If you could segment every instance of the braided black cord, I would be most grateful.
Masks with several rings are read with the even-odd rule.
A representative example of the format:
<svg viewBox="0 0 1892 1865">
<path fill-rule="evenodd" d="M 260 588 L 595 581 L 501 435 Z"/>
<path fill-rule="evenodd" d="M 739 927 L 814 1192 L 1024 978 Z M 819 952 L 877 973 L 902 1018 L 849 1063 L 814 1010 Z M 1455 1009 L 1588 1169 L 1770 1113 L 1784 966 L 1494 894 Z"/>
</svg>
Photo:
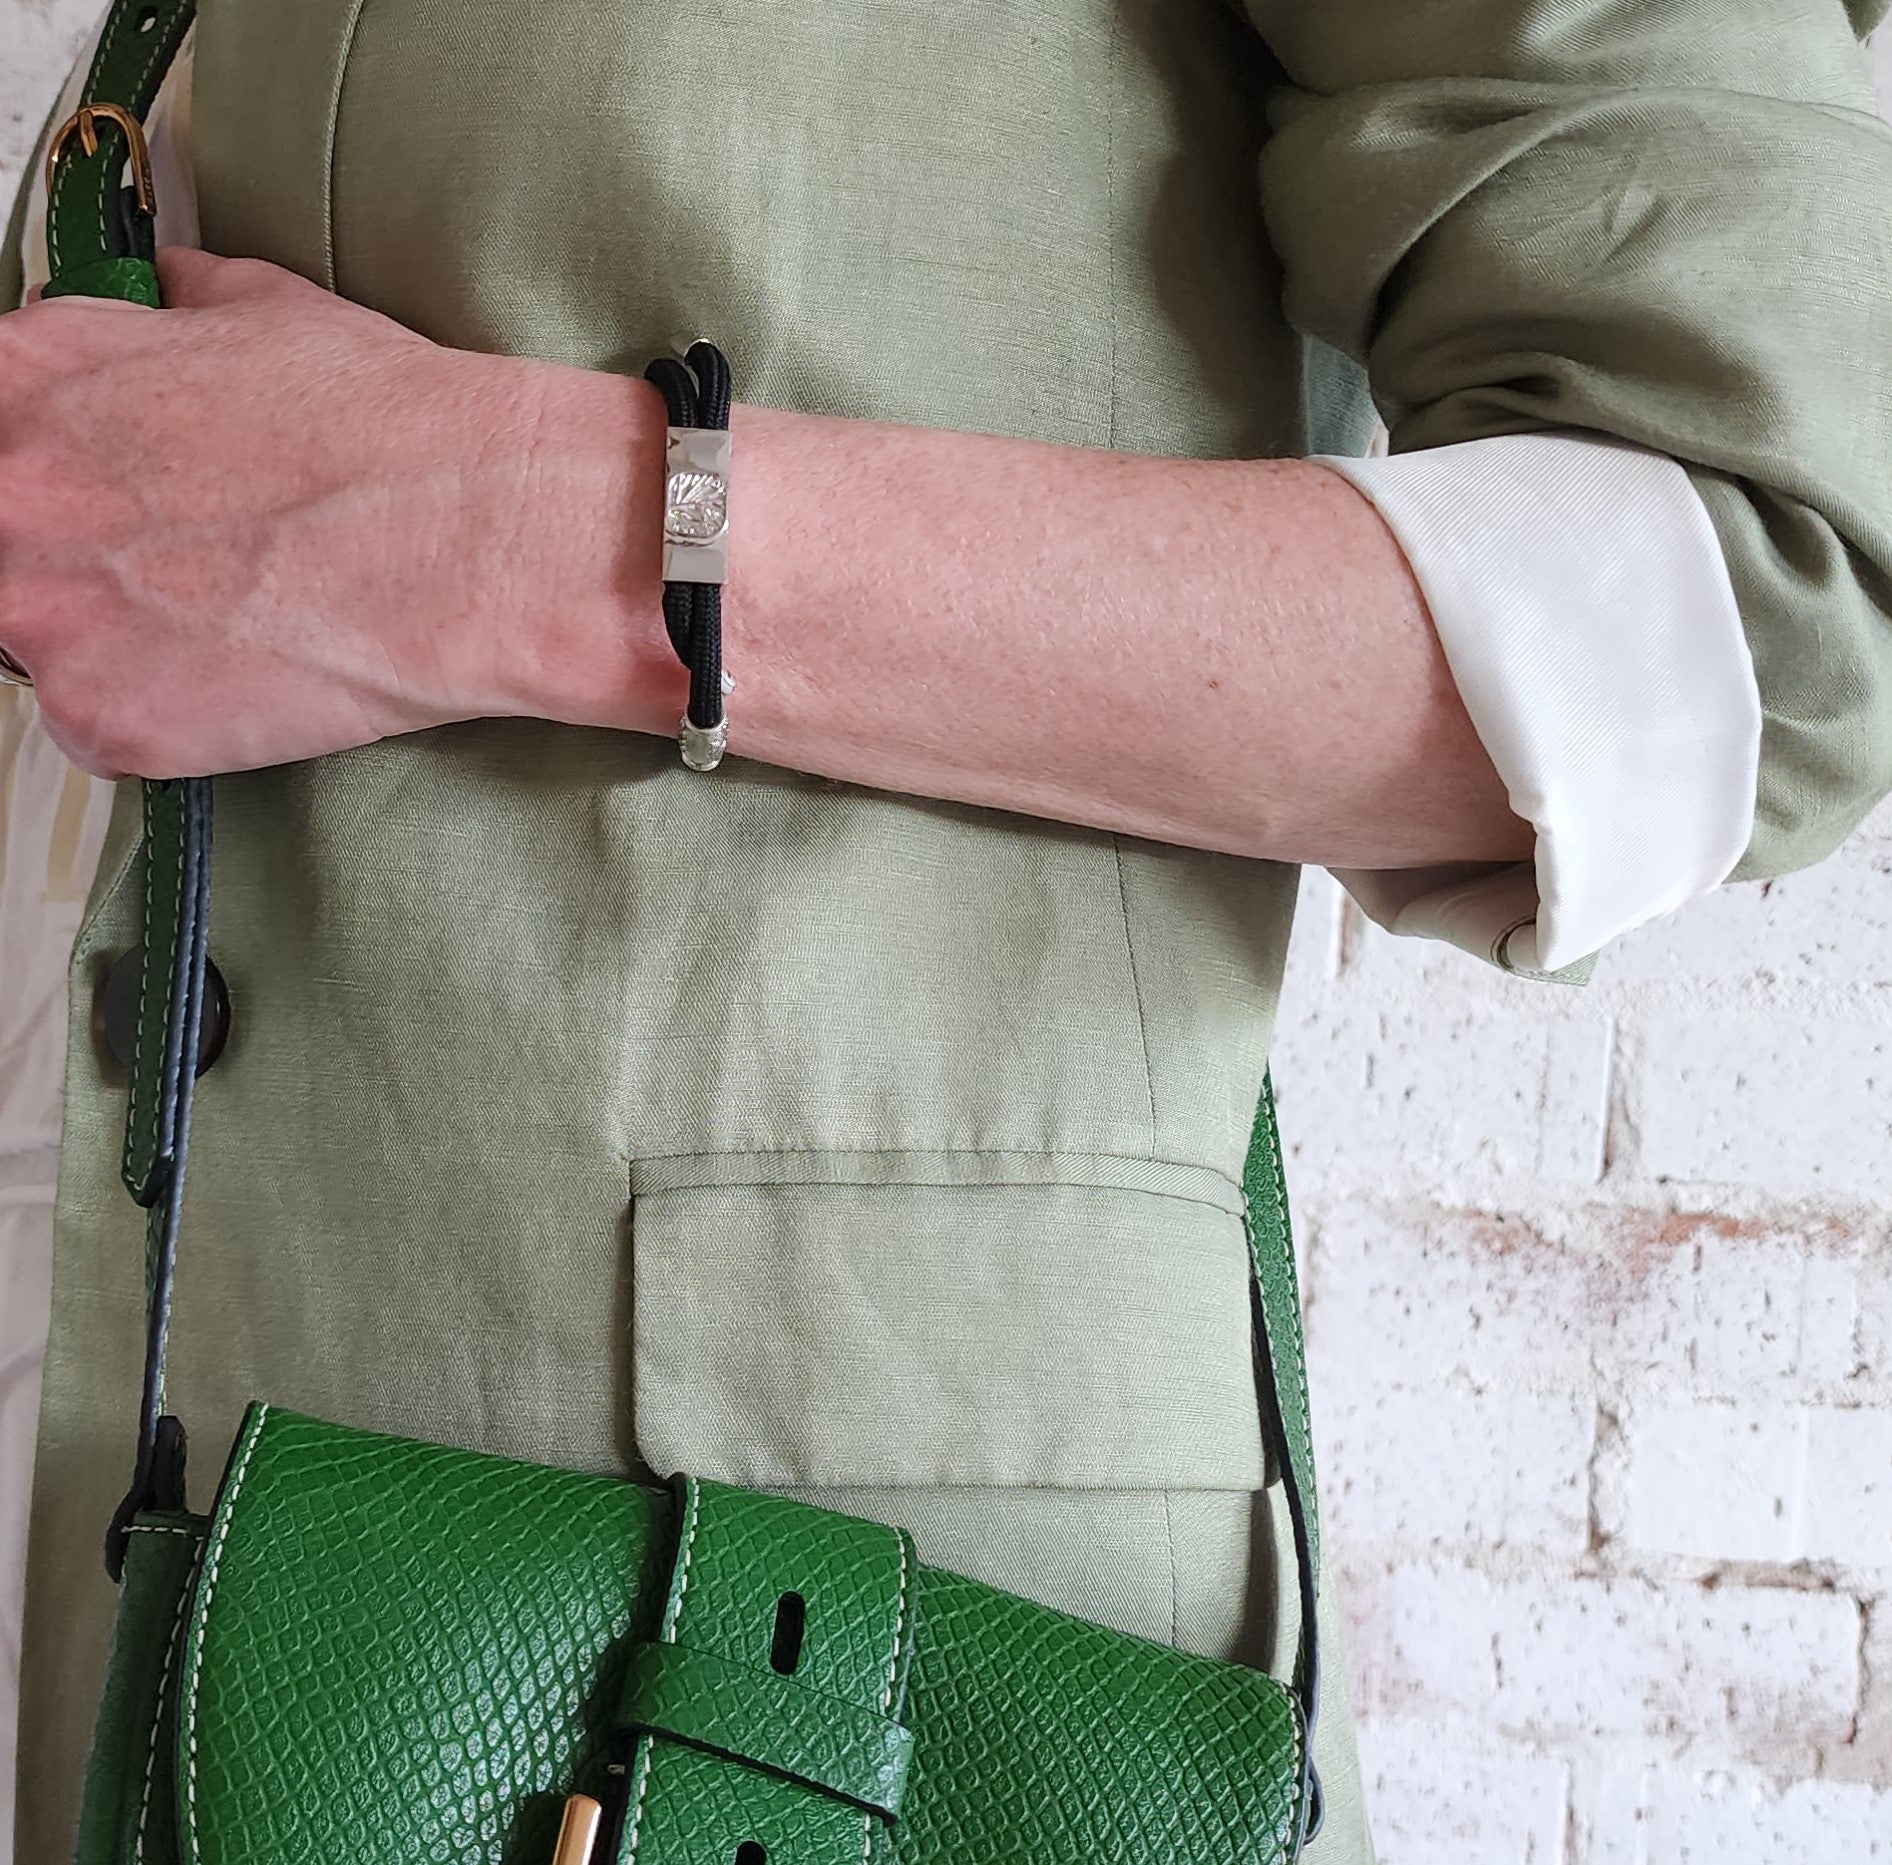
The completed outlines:
<svg viewBox="0 0 1892 1865">
<path fill-rule="evenodd" d="M 712 583 L 666 582 L 662 603 L 667 631 L 674 650 L 691 675 L 687 717 L 692 725 L 708 729 L 723 719 L 723 684 L 720 586 Z M 727 428 L 732 394 L 731 366 L 719 348 L 704 338 L 691 343 L 682 362 L 670 355 L 654 359 L 644 375 L 664 395 L 670 425 L 709 428 Z"/>
</svg>

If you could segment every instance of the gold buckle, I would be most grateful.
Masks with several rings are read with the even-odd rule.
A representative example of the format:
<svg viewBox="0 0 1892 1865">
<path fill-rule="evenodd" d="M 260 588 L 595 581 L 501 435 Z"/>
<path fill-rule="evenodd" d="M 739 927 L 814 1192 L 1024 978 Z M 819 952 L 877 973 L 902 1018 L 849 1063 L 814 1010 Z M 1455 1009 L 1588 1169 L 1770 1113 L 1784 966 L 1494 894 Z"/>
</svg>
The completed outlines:
<svg viewBox="0 0 1892 1865">
<path fill-rule="evenodd" d="M 140 209 L 147 215 L 155 213 L 155 200 L 149 151 L 142 125 L 134 114 L 116 103 L 82 103 L 54 134 L 48 147 L 46 167 L 48 193 L 52 191 L 57 163 L 75 132 L 87 157 L 96 155 L 99 147 L 98 124 L 99 118 L 115 123 L 126 133 L 134 187 Z"/>
</svg>

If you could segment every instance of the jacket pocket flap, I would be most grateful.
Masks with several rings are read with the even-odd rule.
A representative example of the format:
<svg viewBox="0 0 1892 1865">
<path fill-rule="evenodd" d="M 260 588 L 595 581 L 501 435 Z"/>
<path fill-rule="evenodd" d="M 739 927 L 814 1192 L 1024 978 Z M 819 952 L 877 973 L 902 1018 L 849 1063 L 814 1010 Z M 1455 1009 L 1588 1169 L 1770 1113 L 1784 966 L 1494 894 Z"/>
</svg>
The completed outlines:
<svg viewBox="0 0 1892 1865">
<path fill-rule="evenodd" d="M 1265 1477 L 1253 1371 L 1246 1249 L 1236 1192 L 1213 1174 L 1186 1167 L 1040 1155 L 898 1155 L 733 1155 L 642 1163 L 633 1171 L 634 1421 L 640 1452 L 657 1471 L 681 1470 L 751 1487 L 922 1485 L 1258 1489 Z M 1099 1182 L 1127 1166 L 1139 1184 Z"/>
</svg>

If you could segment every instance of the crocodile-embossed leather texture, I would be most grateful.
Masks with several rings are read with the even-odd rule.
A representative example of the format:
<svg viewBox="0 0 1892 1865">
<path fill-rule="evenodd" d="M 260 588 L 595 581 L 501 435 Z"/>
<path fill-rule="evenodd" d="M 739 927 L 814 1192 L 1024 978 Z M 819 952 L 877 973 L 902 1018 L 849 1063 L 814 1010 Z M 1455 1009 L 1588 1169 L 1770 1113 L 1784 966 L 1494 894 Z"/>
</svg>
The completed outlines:
<svg viewBox="0 0 1892 1865">
<path fill-rule="evenodd" d="M 875 1858 L 913 1865 L 1279 1865 L 1292 1856 L 1304 1735 L 1294 1698 L 1265 1673 L 1128 1637 L 930 1568 L 922 1570 L 909 1718 L 916 1736 L 913 1776 L 892 1847 Z"/>
<path fill-rule="evenodd" d="M 862 1711 L 899 1721 L 912 1647 L 918 1562 L 909 1537 L 901 1531 L 782 1499 L 686 1478 L 679 1550 L 659 1639 L 699 1648 L 767 1673 L 781 1601 L 792 1594 L 805 1603 L 805 1625 L 793 1677 L 803 1690 L 839 1699 L 851 1718 Z M 884 1839 L 886 1820 L 818 1787 L 660 1736 L 643 1736 L 637 1746 L 620 1865 L 725 1865 L 746 1843 L 761 1847 L 767 1858 L 802 1865 L 859 1865 Z"/>
<path fill-rule="evenodd" d="M 1126 1636 L 914 1562 L 907 1538 L 881 1526 L 719 1486 L 685 1484 L 680 1511 L 666 1492 L 351 1430 L 260 1407 L 245 1424 L 199 1564 L 175 1671 L 178 1853 L 186 1865 L 538 1864 L 549 1856 L 562 1795 L 578 1786 L 619 1810 L 615 1856 L 634 1865 L 730 1865 L 747 1840 L 784 1865 L 1283 1865 L 1290 1858 L 1304 1735 L 1293 1696 L 1266 1674 Z M 634 1646 L 675 1643 L 772 1675 L 782 1595 L 800 1596 L 806 1621 L 790 1676 L 802 1687 L 906 1725 L 913 1745 L 905 1792 L 893 1821 L 750 1760 L 615 1728 Z"/>
<path fill-rule="evenodd" d="M 653 1635 L 669 1569 L 672 1505 L 666 1493 L 631 1484 L 340 1429 L 260 1406 L 250 1414 L 226 1477 L 198 1578 L 180 1669 L 178 1828 L 185 1865 L 415 1865 L 538 1865 L 550 1856 L 564 1797 L 576 1787 L 610 1802 L 621 1793 L 606 1766 L 625 1659 L 633 1640 Z"/>
<path fill-rule="evenodd" d="M 45 284 L 43 297 L 80 296 L 120 299 L 157 308 L 160 300 L 156 271 L 153 263 L 139 258 L 115 258 L 70 268 Z"/>
</svg>

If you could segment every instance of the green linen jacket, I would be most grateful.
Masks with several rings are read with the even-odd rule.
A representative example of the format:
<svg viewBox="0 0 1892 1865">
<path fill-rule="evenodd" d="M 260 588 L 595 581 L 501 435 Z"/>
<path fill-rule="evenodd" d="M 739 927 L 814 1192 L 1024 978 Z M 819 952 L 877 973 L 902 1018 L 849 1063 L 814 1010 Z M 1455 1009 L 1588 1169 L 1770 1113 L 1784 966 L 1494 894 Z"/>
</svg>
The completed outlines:
<svg viewBox="0 0 1892 1865">
<path fill-rule="evenodd" d="M 1725 551 L 1763 697 L 1763 743 L 1754 832 L 1733 881 L 1784 875 L 1828 855 L 1892 787 L 1892 144 L 1856 42 L 1885 16 L 1882 0 L 1681 0 L 1660 6 L 1485 0 L 1252 0 L 1249 10 L 1284 68 L 1261 166 L 1261 204 L 1285 269 L 1288 318 L 1365 368 L 1396 453 L 1484 436 L 1566 426 L 1612 434 L 1672 454 L 1691 471 Z"/>
<path fill-rule="evenodd" d="M 1294 907 L 1295 869 L 837 785 L 732 757 L 710 785 L 677 769 L 674 744 L 524 721 L 483 721 L 219 783 L 213 951 L 238 1007 L 229 1048 L 200 1093 L 171 1389 L 199 1444 L 218 1447 L 252 1395 L 349 1422 L 589 1468 L 675 1468 L 937 1517 L 935 1547 L 1020 1591 L 1059 1553 L 1105 1545 L 1040 1590 L 1074 1611 L 1222 1650 L 1251 1568 L 1249 1499 L 1264 1475 L 1251 1383 L 1239 1182 Z M 608 0 L 532 9 L 510 0 L 203 0 L 192 138 L 207 245 L 286 263 L 445 342 L 634 369 L 685 326 L 726 336 L 756 401 L 1203 457 L 1362 451 L 1378 406 L 1400 451 L 1511 431 L 1587 427 L 1672 453 L 1696 478 L 1725 549 L 1760 680 L 1766 734 L 1749 880 L 1817 862 L 1892 788 L 1892 152 L 1857 44 L 1879 0 L 1130 0 L 787 0 L 652 8 L 629 34 Z M 74 959 L 54 1291 L 29 1569 L 23 1827 L 53 1857 L 111 1611 L 96 1535 L 120 1492 L 140 1333 L 141 1228 L 116 1179 L 124 1089 L 88 1038 L 98 976 L 136 937 L 133 813 L 120 808 Z M 708 57 L 719 75 L 679 126 L 670 73 Z M 1046 1495 L 1084 1531 L 1033 1531 Z M 18 213 L 0 298 L 18 288 Z"/>
</svg>

